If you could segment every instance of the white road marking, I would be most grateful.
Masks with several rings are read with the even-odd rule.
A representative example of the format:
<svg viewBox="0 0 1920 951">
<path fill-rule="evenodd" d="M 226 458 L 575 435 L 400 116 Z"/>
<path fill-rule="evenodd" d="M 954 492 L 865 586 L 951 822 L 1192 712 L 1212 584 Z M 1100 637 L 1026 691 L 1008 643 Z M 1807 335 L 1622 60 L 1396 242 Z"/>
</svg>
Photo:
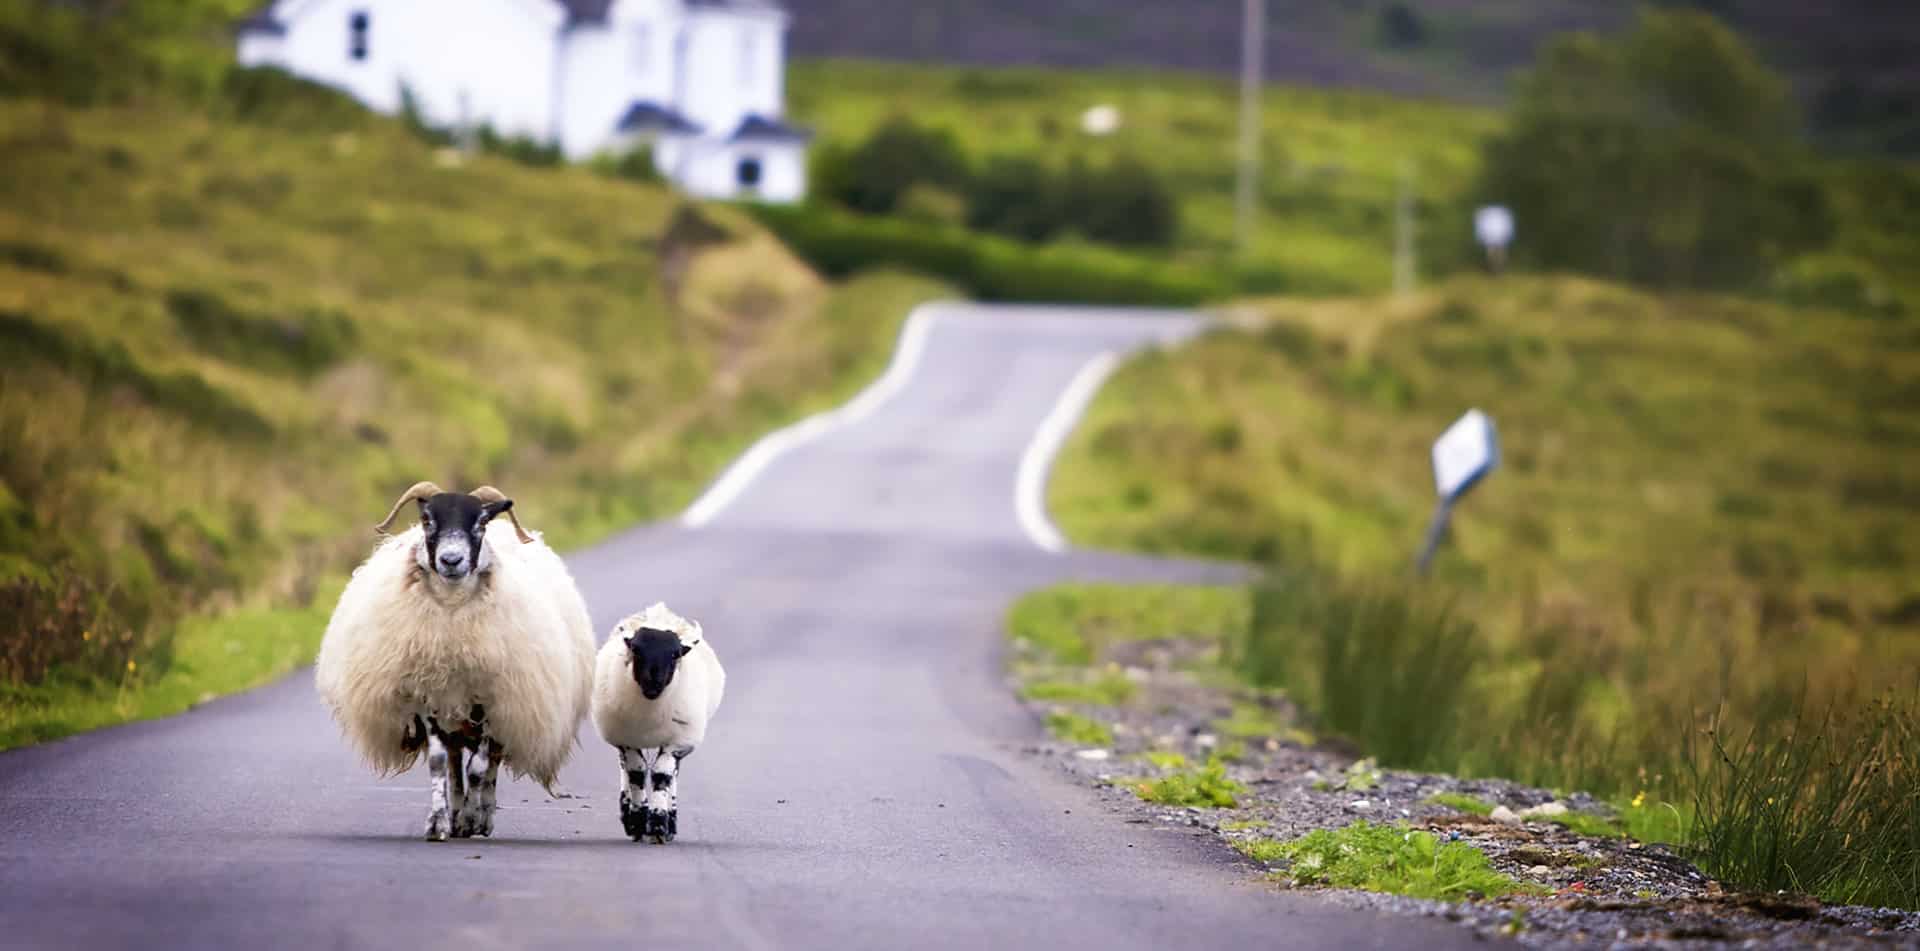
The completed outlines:
<svg viewBox="0 0 1920 951">
<path fill-rule="evenodd" d="M 751 484 L 760 472 L 783 454 L 870 415 L 907 384 L 917 367 L 928 336 L 943 305 L 937 302 L 920 305 L 910 314 L 904 326 L 892 360 L 883 375 L 844 406 L 809 417 L 763 437 L 725 471 L 681 516 L 680 522 L 687 527 L 701 527 L 715 518 Z"/>
<path fill-rule="evenodd" d="M 1118 365 L 1118 355 L 1111 350 L 1094 356 L 1075 375 L 1038 428 L 1022 456 L 1016 478 L 1015 499 L 1016 516 L 1023 532 L 1034 545 L 1049 552 L 1059 553 L 1066 550 L 1067 542 L 1048 517 L 1045 506 L 1045 492 L 1049 471 L 1054 457 L 1101 385 Z"/>
</svg>

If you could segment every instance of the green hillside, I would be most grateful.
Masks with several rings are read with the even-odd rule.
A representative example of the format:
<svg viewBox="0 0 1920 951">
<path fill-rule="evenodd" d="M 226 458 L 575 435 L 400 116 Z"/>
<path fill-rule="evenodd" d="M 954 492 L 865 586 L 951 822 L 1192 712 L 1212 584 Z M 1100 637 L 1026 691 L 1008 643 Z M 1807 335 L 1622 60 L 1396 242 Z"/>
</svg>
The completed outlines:
<svg viewBox="0 0 1920 951">
<path fill-rule="evenodd" d="M 335 580 L 370 547 L 370 526 L 403 487 L 423 477 L 454 487 L 493 482 L 516 496 L 524 521 L 566 547 L 680 506 L 756 433 L 842 398 L 883 363 L 896 321 L 937 285 L 881 274 L 840 286 L 824 284 L 742 215 L 708 208 L 670 229 L 677 203 L 666 191 L 575 169 L 537 169 L 431 147 L 400 126 L 306 89 L 278 83 L 207 109 L 161 95 L 84 109 L 36 99 L 0 100 L 0 323 L 7 359 L 0 404 L 0 747 L 182 705 L 255 682 L 310 658 Z"/>
</svg>

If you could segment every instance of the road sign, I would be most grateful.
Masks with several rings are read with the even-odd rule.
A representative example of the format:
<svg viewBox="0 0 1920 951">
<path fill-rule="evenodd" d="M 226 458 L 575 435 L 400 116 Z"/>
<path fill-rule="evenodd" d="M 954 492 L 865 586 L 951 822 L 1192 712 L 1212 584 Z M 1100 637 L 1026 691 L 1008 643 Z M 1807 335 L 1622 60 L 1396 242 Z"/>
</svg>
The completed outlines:
<svg viewBox="0 0 1920 951">
<path fill-rule="evenodd" d="M 1492 419 L 1478 409 L 1470 409 L 1438 438 L 1431 449 L 1437 491 L 1442 499 L 1450 501 L 1462 495 L 1487 473 L 1498 465 L 1499 457 L 1497 434 Z"/>
<path fill-rule="evenodd" d="M 1514 233 L 1514 219 L 1509 209 L 1499 205 L 1489 205 L 1477 209 L 1474 218 L 1475 235 L 1480 244 L 1489 248 L 1503 248 L 1511 243 Z"/>
<path fill-rule="evenodd" d="M 1492 419 L 1478 409 L 1470 409 L 1435 441 L 1432 452 L 1435 483 L 1439 499 L 1424 542 L 1416 560 L 1416 571 L 1425 576 L 1433 555 L 1446 532 L 1452 508 L 1459 499 L 1499 464 L 1499 451 L 1497 435 Z"/>
</svg>

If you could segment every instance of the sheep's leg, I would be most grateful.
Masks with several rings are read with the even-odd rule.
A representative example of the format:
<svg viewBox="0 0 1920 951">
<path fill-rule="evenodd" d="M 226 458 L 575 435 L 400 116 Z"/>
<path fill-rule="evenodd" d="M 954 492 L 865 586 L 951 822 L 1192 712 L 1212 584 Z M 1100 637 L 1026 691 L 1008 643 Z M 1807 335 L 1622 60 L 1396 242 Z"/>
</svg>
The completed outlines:
<svg viewBox="0 0 1920 951">
<path fill-rule="evenodd" d="M 455 814 L 454 833 L 455 837 L 490 836 L 496 801 L 496 788 L 500 754 L 497 743 L 484 735 L 476 743 L 466 766 L 466 798 Z"/>
<path fill-rule="evenodd" d="M 623 829 L 635 841 L 641 840 L 647 833 L 650 820 L 646 803 L 650 788 L 652 764 L 648 751 L 624 747 L 619 749 L 622 777 L 620 806 Z"/>
<path fill-rule="evenodd" d="M 677 835 L 677 777 L 681 761 L 693 751 L 691 747 L 661 748 L 653 754 L 645 803 L 647 824 L 646 833 L 662 844 L 672 840 Z"/>
<path fill-rule="evenodd" d="M 427 757 L 431 787 L 431 809 L 426 825 L 425 836 L 428 841 L 445 841 L 449 835 L 451 824 L 450 754 L 443 736 L 436 730 L 430 730 L 427 739 Z"/>
</svg>

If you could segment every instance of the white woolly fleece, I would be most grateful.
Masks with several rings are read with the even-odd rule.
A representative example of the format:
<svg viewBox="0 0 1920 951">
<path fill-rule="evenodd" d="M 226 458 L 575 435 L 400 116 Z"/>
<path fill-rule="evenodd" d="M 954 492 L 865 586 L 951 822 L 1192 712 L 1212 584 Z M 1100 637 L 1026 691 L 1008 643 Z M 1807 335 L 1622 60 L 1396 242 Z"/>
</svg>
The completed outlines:
<svg viewBox="0 0 1920 951">
<path fill-rule="evenodd" d="M 487 734 L 501 744 L 509 770 L 550 786 L 575 745 L 577 725 L 590 706 L 594 641 L 586 606 L 562 560 L 541 540 L 521 544 L 504 518 L 489 525 L 486 540 L 492 552 L 492 569 L 483 589 L 464 601 L 445 603 L 432 596 L 416 565 L 414 550 L 424 539 L 418 526 L 382 542 L 353 575 L 329 622 L 317 660 L 316 685 L 348 740 L 373 769 L 389 774 L 409 769 L 419 753 L 402 749 L 402 739 L 416 715 L 462 725 L 474 703 L 485 705 Z"/>
<path fill-rule="evenodd" d="M 676 615 L 661 602 L 621 621 L 599 650 L 593 685 L 593 720 L 602 738 L 614 746 L 633 749 L 692 748 L 703 742 L 709 721 L 723 700 L 726 674 L 698 623 Z M 631 674 L 631 655 L 624 639 L 643 627 L 677 633 L 682 643 L 695 644 L 681 659 L 670 682 L 657 700 L 647 700 Z"/>
</svg>

